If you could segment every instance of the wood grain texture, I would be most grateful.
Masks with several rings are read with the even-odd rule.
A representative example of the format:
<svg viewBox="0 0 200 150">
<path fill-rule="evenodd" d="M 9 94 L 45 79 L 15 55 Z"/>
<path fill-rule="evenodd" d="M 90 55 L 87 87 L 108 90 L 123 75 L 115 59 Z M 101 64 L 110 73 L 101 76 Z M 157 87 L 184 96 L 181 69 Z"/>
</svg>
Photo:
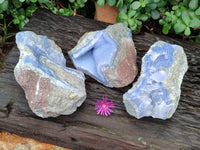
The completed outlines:
<svg viewBox="0 0 200 150">
<path fill-rule="evenodd" d="M 77 149 L 118 149 L 122 150 L 127 149 L 158 149 L 162 150 L 166 149 L 173 150 L 179 149 L 184 150 L 196 150 L 200 148 L 200 44 L 192 43 L 163 36 L 146 33 L 134 36 L 133 37 L 138 54 L 137 63 L 140 71 L 141 59 L 146 52 L 153 43 L 160 40 L 183 46 L 187 56 L 189 64 L 189 69 L 184 78 L 182 86 L 182 92 L 180 102 L 177 110 L 171 119 L 165 121 L 148 117 L 138 120 L 128 114 L 125 110 L 122 100 L 122 96 L 132 85 L 122 88 L 109 88 L 104 86 L 88 76 L 86 80 L 87 98 L 83 105 L 73 114 L 68 116 L 62 116 L 55 118 L 42 119 L 33 114 L 30 109 L 25 98 L 23 90 L 17 83 L 14 78 L 13 71 L 14 67 L 18 61 L 19 53 L 15 46 L 10 53 L 6 62 L 6 68 L 0 74 L 0 129 L 49 143 L 68 148 Z M 67 55 L 67 51 L 73 48 L 81 36 L 86 32 L 104 29 L 108 24 L 103 23 L 77 16 L 73 17 L 57 16 L 46 10 L 38 9 L 28 24 L 25 26 L 24 30 L 31 30 L 38 34 L 46 35 L 53 40 L 62 48 L 67 60 L 67 66 L 75 68 Z M 95 104 L 97 100 L 104 96 L 113 101 L 116 107 L 113 114 L 108 117 L 97 116 L 94 110 Z"/>
</svg>

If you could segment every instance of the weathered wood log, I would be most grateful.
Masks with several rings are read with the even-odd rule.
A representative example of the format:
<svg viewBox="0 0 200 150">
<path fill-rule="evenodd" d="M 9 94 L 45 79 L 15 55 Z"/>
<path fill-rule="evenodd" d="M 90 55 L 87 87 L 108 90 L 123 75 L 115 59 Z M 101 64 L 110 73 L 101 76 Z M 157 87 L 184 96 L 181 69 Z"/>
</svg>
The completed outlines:
<svg viewBox="0 0 200 150">
<path fill-rule="evenodd" d="M 149 117 L 138 120 L 128 114 L 125 110 L 122 100 L 122 96 L 132 85 L 122 88 L 110 88 L 106 87 L 87 76 L 86 84 L 87 94 L 87 98 L 83 105 L 73 114 L 68 116 L 62 116 L 55 118 L 42 119 L 33 114 L 28 106 L 23 90 L 17 83 L 14 78 L 13 71 L 14 67 L 17 62 L 19 57 L 19 53 L 16 47 L 13 48 L 8 57 L 6 63 L 6 68 L 0 74 L 0 129 L 20 135 L 33 138 L 41 141 L 73 149 L 123 149 L 168 149 L 172 150 L 181 149 L 200 149 L 200 44 L 198 44 L 162 36 L 146 33 L 132 37 L 136 46 L 138 55 L 137 62 L 140 71 L 142 57 L 152 44 L 158 40 L 162 40 L 183 46 L 188 58 L 189 65 L 189 69 L 184 78 L 182 86 L 182 92 L 180 102 L 177 110 L 171 119 L 165 120 L 154 119 Z M 51 39 L 52 39 L 62 48 L 67 60 L 67 67 L 74 67 L 67 54 L 67 50 L 73 49 L 79 39 L 85 32 L 97 30 L 105 28 L 108 24 L 103 23 L 77 16 L 73 17 L 68 17 L 55 15 L 46 10 L 40 9 L 34 15 L 24 29 L 33 31 L 39 34 L 47 35 Z M 108 99 L 113 101 L 116 107 L 112 115 L 108 117 L 97 116 L 94 107 L 97 100 L 104 96 L 109 98 Z"/>
</svg>

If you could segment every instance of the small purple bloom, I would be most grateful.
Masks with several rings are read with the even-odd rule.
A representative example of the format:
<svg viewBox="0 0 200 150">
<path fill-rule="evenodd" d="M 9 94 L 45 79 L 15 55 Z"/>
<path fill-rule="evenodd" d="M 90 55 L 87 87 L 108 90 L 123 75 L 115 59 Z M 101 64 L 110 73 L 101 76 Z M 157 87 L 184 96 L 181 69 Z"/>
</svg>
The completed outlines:
<svg viewBox="0 0 200 150">
<path fill-rule="evenodd" d="M 97 115 L 103 115 L 107 116 L 111 114 L 111 112 L 112 112 L 114 111 L 109 108 L 115 108 L 115 107 L 112 101 L 111 102 L 107 102 L 107 96 L 105 99 L 103 96 L 103 102 L 99 100 L 100 101 L 97 101 L 95 108 L 96 112 L 97 110 Z"/>
</svg>

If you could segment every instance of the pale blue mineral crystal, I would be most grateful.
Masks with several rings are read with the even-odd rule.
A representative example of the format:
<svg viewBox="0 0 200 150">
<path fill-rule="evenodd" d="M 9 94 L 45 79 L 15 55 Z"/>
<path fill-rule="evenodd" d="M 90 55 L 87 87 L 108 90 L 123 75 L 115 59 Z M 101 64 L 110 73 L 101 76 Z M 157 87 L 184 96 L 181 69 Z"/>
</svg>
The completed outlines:
<svg viewBox="0 0 200 150">
<path fill-rule="evenodd" d="M 134 86 L 123 95 L 123 101 L 125 105 L 126 109 L 129 114 L 134 116 L 139 119 L 145 116 L 151 116 L 154 118 L 166 119 L 171 117 L 175 111 L 178 105 L 180 97 L 181 91 L 181 85 L 184 75 L 188 68 L 187 58 L 182 47 L 164 42 L 159 41 L 152 45 L 150 49 L 147 53 L 142 60 L 142 67 L 141 74 L 137 82 L 132 85 Z"/>
<path fill-rule="evenodd" d="M 73 49 L 68 52 L 70 57 L 72 60 L 76 68 L 80 70 L 94 78 L 98 81 L 109 87 L 122 87 L 127 85 L 131 83 L 134 79 L 137 74 L 136 59 L 136 52 L 134 44 L 132 38 L 132 34 L 129 28 L 120 23 L 119 24 L 111 25 L 104 30 L 86 33 L 81 37 L 77 44 Z"/>
<path fill-rule="evenodd" d="M 60 47 L 56 45 L 54 41 L 47 38 L 48 36 L 38 35 L 33 32 L 29 31 L 24 31 L 16 33 L 16 43 L 18 48 L 20 52 L 20 56 L 19 61 L 14 69 L 14 73 L 16 80 L 21 86 L 24 90 L 26 98 L 31 109 L 35 114 L 39 116 L 44 118 L 49 117 L 55 117 L 59 115 L 67 115 L 71 114 L 76 111 L 77 107 L 78 107 L 83 103 L 86 98 L 85 79 L 84 74 L 77 70 L 70 68 L 66 67 L 66 60 L 64 56 Z"/>
</svg>

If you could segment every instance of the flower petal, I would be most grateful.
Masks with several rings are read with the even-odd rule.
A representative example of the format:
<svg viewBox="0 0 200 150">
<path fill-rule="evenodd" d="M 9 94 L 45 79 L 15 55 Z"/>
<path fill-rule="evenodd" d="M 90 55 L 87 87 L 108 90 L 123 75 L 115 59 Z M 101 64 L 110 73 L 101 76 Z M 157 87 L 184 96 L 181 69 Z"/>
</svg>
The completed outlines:
<svg viewBox="0 0 200 150">
<path fill-rule="evenodd" d="M 108 116 L 107 111 L 105 111 L 105 115 Z"/>
<path fill-rule="evenodd" d="M 98 116 L 99 115 L 101 111 L 100 108 L 97 112 Z"/>
<path fill-rule="evenodd" d="M 113 110 L 109 109 L 108 108 L 109 112 L 113 112 Z"/>
</svg>

